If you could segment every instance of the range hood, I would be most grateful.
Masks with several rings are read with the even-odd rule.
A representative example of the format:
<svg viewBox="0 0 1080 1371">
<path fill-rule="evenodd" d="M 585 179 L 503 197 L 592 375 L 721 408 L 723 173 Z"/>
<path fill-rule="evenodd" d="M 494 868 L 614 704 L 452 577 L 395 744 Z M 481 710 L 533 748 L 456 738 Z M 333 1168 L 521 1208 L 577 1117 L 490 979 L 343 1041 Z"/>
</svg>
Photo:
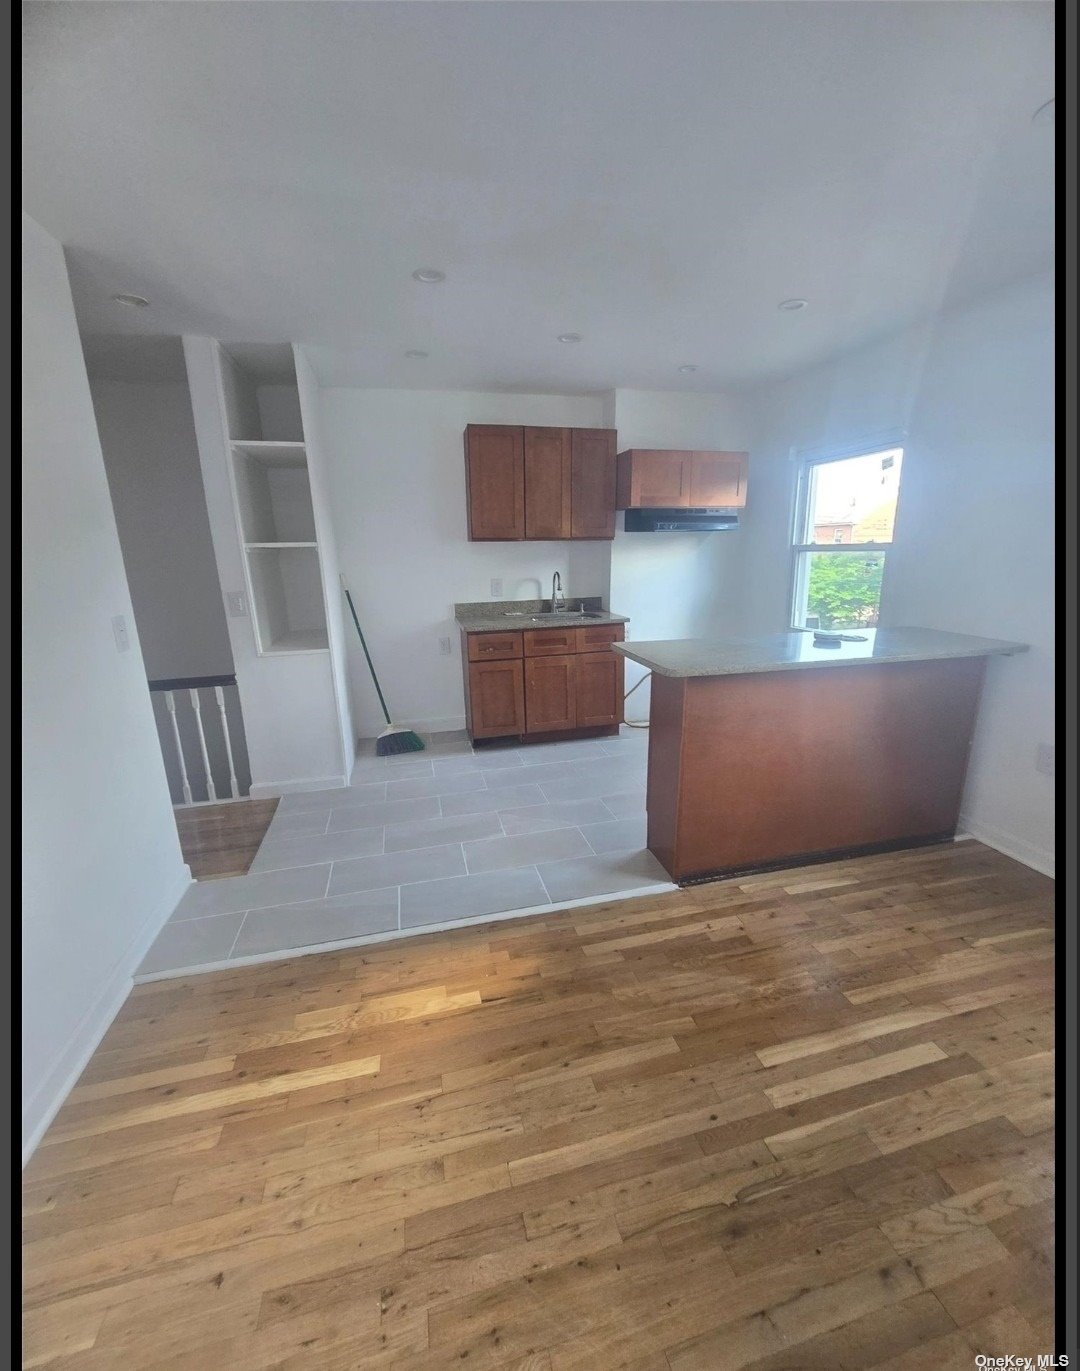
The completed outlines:
<svg viewBox="0 0 1080 1371">
<path fill-rule="evenodd" d="M 628 532 L 720 531 L 739 527 L 739 520 L 737 511 L 715 508 L 704 508 L 694 509 L 637 508 L 625 510 L 624 529 Z"/>
</svg>

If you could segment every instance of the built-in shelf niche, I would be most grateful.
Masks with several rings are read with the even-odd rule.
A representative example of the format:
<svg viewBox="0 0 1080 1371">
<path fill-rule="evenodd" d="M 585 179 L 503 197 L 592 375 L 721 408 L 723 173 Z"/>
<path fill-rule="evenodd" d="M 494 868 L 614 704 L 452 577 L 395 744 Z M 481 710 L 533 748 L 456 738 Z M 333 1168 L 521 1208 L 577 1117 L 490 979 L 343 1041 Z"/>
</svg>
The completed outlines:
<svg viewBox="0 0 1080 1371">
<path fill-rule="evenodd" d="M 260 652 L 279 653 L 325 650 L 329 648 L 318 551 L 315 546 L 278 546 L 246 547 L 254 617 Z"/>
<path fill-rule="evenodd" d="M 237 524 L 245 562 L 256 645 L 261 655 L 329 650 L 319 550 L 292 348 L 253 344 L 225 344 L 220 349 L 221 377 Z"/>
<path fill-rule="evenodd" d="M 292 349 L 287 345 L 227 344 L 222 347 L 222 379 L 229 437 L 235 442 L 303 442 L 304 437 Z"/>
<path fill-rule="evenodd" d="M 314 544 L 316 540 L 315 521 L 304 443 L 234 442 L 232 446 L 237 502 L 243 540 L 246 545 L 287 544 Z"/>
</svg>

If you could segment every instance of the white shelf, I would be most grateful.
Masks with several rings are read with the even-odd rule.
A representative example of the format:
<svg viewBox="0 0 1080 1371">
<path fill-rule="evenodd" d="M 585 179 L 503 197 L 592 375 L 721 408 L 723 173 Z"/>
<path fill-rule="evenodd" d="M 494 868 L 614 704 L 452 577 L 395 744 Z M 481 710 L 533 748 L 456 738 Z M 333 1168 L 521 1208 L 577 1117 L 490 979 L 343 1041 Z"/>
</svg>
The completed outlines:
<svg viewBox="0 0 1080 1371">
<path fill-rule="evenodd" d="M 318 552 L 315 543 L 300 545 L 251 546 L 245 549 L 258 647 L 262 654 L 322 650 L 328 648 L 326 617 Z"/>
<path fill-rule="evenodd" d="M 315 548 L 318 544 L 314 541 L 264 541 L 260 542 L 247 542 L 243 545 L 248 549 L 300 548 Z"/>
<path fill-rule="evenodd" d="M 304 443 L 296 441 L 244 440 L 232 440 L 231 445 L 234 452 L 240 452 L 256 461 L 269 465 L 306 466 L 306 452 Z"/>
<path fill-rule="evenodd" d="M 263 649 L 264 655 L 283 655 L 299 653 L 329 652 L 328 638 L 325 631 L 311 630 L 307 631 L 296 630 L 285 634 Z"/>
<path fill-rule="evenodd" d="M 236 495 L 243 540 L 248 545 L 292 544 L 297 545 L 315 545 L 315 526 L 304 444 L 232 444 Z"/>
</svg>

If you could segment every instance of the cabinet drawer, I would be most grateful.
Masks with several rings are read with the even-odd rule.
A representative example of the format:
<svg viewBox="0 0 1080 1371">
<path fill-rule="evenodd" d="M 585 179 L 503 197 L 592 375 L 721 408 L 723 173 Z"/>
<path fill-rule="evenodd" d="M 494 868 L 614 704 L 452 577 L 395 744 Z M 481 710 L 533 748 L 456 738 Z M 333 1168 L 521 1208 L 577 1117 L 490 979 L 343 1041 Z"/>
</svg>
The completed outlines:
<svg viewBox="0 0 1080 1371">
<path fill-rule="evenodd" d="M 573 653 L 579 650 L 576 635 L 581 631 L 573 626 L 563 629 L 549 629 L 525 630 L 522 635 L 524 642 L 524 654 L 525 658 Z"/>
<path fill-rule="evenodd" d="M 501 660 L 522 657 L 522 632 L 492 632 L 490 633 L 471 633 L 467 635 L 469 661 Z"/>
<path fill-rule="evenodd" d="M 578 652 L 594 652 L 608 649 L 613 643 L 624 641 L 624 626 L 620 624 L 585 626 L 576 630 Z"/>
</svg>

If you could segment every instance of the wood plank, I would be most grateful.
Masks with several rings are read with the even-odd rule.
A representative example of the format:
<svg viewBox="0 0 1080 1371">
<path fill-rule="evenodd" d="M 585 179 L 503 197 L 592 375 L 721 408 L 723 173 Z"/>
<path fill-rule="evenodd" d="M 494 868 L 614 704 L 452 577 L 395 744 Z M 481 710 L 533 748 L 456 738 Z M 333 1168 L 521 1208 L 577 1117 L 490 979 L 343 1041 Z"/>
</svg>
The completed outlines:
<svg viewBox="0 0 1080 1371">
<path fill-rule="evenodd" d="M 813 1371 L 971 1367 L 976 1351 L 1050 1352 L 1053 1306 L 1053 1080 L 1052 883 L 974 842 L 816 866 L 389 944 L 136 987 L 24 1172 L 24 1365 L 61 1371 L 274 1366 L 495 1371 L 727 1371 Z"/>
</svg>

